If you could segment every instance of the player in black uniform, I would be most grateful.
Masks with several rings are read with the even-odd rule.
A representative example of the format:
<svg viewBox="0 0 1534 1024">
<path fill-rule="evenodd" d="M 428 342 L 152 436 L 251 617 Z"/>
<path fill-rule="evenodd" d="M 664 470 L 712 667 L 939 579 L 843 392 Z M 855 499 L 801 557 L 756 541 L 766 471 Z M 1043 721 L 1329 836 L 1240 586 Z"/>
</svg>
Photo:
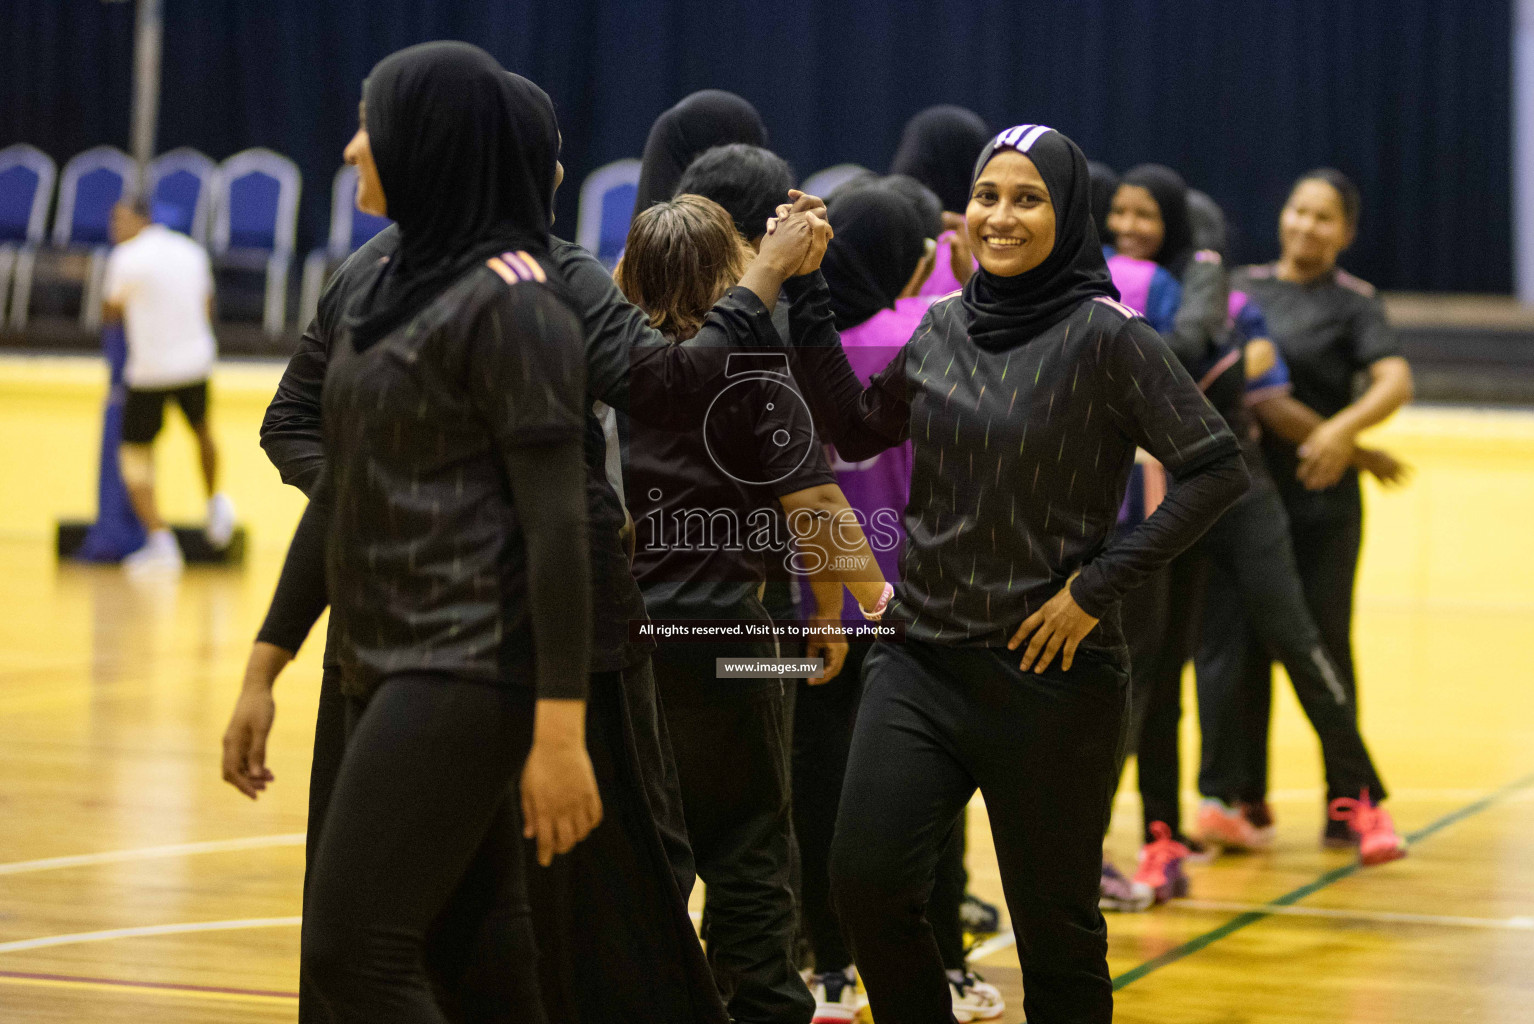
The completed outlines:
<svg viewBox="0 0 1534 1024">
<path fill-rule="evenodd" d="M 880 644 L 870 656 L 833 851 L 833 891 L 877 1020 L 884 1024 L 948 1019 L 952 995 L 923 909 L 940 849 L 977 786 L 985 796 L 1025 978 L 1028 1017 L 1108 1022 L 1113 1014 L 1104 922 L 1097 906 L 1101 843 L 1127 697 L 1127 664 L 1115 606 L 1122 595 L 1194 541 L 1247 486 L 1236 440 L 1152 328 L 1116 301 L 1092 219 L 1086 161 L 1074 143 L 1045 126 L 1021 125 L 1000 133 L 980 155 L 966 213 L 969 236 L 982 266 L 958 297 L 938 301 L 897 357 L 864 389 L 837 344 L 825 287 L 817 273 L 789 281 L 797 375 L 841 457 L 858 460 L 910 438 L 915 461 L 900 582 L 890 613 L 907 627 L 905 644 Z M 1107 548 L 1137 444 L 1165 463 L 1176 479 L 1164 502 L 1138 529 Z"/>
</svg>

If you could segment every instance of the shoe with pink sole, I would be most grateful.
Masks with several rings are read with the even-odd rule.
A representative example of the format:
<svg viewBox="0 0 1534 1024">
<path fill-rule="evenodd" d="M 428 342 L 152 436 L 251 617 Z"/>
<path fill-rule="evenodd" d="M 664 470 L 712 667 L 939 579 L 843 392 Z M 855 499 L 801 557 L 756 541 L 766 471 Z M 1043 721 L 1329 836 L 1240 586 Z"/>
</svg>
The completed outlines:
<svg viewBox="0 0 1534 1024">
<path fill-rule="evenodd" d="M 1390 814 L 1370 800 L 1367 792 L 1363 792 L 1358 799 L 1340 798 L 1331 801 L 1328 810 L 1329 820 L 1336 822 L 1344 822 L 1357 838 L 1360 860 L 1366 866 L 1378 865 L 1405 857 L 1408 851 L 1408 841 L 1396 831 Z"/>
</svg>

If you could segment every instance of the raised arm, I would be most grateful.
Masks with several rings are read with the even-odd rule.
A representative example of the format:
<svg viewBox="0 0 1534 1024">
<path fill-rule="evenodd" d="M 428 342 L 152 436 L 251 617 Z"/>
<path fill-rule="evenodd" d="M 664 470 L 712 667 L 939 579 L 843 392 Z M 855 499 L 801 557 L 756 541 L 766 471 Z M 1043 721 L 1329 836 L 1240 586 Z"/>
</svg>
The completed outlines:
<svg viewBox="0 0 1534 1024">
<path fill-rule="evenodd" d="M 904 442 L 909 436 L 910 402 L 905 379 L 904 348 L 864 387 L 846 357 L 831 314 L 829 288 L 818 270 L 790 279 L 785 288 L 790 301 L 790 340 L 794 349 L 792 361 L 794 375 L 814 411 L 818 423 L 842 457 L 857 462 Z M 928 326 L 932 314 L 930 310 L 917 333 Z"/>
</svg>

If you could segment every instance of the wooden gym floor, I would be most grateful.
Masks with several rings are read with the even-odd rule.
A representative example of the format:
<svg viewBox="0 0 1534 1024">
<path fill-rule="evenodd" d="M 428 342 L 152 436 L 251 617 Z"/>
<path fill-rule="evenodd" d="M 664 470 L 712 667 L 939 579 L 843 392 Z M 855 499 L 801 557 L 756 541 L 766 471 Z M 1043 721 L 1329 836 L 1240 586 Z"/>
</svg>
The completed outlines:
<svg viewBox="0 0 1534 1024">
<path fill-rule="evenodd" d="M 279 780 L 255 805 L 218 779 L 219 738 L 301 500 L 281 485 L 255 445 L 255 424 L 277 378 L 274 366 L 229 366 L 216 378 L 215 411 L 231 490 L 251 531 L 252 555 L 244 570 L 190 570 L 176 583 L 133 585 L 115 569 L 55 564 L 48 530 L 55 519 L 90 515 L 102 381 L 92 362 L 0 359 L 0 858 L 0 1022 L 293 1022 L 306 783 L 318 676 L 318 643 L 306 650 L 280 683 L 270 759 Z M 1119 987 L 1117 1020 L 1130 1024 L 1534 1022 L 1534 449 L 1534 415 L 1420 408 L 1407 411 L 1373 437 L 1418 467 L 1406 491 L 1371 492 L 1357 635 L 1366 734 L 1391 790 L 1396 822 L 1417 841 L 1408 860 L 1360 873 L 1343 854 L 1320 852 L 1321 775 L 1314 740 L 1287 691 L 1278 699 L 1272 755 L 1279 842 L 1274 852 L 1192 867 L 1193 898 L 1147 914 L 1110 916 L 1110 963 Z M 198 502 L 188 433 L 179 424 L 165 435 L 159 464 L 172 517 L 195 520 Z M 971 807 L 971 888 L 994 901 L 1001 897 L 982 806 Z M 1015 952 L 1001 939 L 979 968 L 1009 994 L 1008 1022 L 1023 1019 Z M 1139 817 L 1132 776 L 1125 781 L 1109 850 L 1121 866 L 1132 865 Z M 1185 779 L 1190 787 L 1198 734 L 1191 714 L 1185 719 Z"/>
</svg>

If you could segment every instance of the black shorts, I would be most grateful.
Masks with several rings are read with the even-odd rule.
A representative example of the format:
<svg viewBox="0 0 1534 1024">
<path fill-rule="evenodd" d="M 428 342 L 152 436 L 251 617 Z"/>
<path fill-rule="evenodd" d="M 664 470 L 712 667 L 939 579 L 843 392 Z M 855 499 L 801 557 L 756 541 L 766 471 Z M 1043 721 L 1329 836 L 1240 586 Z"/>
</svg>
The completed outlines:
<svg viewBox="0 0 1534 1024">
<path fill-rule="evenodd" d="M 180 407 L 193 430 L 199 429 L 205 420 L 208 400 L 208 387 L 207 380 L 170 389 L 128 389 L 124 411 L 122 441 L 131 444 L 149 444 L 155 439 L 163 424 L 164 403 L 172 398 Z"/>
</svg>

